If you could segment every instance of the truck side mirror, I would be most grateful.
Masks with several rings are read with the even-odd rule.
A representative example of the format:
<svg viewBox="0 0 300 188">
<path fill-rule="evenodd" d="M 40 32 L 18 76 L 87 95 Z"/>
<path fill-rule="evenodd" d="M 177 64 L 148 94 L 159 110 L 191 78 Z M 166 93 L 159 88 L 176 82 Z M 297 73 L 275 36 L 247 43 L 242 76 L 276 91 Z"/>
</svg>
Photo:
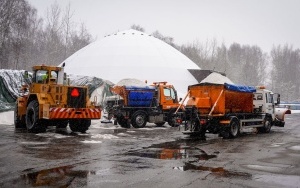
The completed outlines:
<svg viewBox="0 0 300 188">
<path fill-rule="evenodd" d="M 182 100 L 181 96 L 179 99 L 179 102 L 183 101 Z"/>
<path fill-rule="evenodd" d="M 276 99 L 275 105 L 281 104 L 280 103 L 280 94 L 276 93 L 272 96 L 274 97 L 274 102 Z"/>
<path fill-rule="evenodd" d="M 278 94 L 277 99 L 277 105 L 280 104 L 280 94 Z"/>
</svg>

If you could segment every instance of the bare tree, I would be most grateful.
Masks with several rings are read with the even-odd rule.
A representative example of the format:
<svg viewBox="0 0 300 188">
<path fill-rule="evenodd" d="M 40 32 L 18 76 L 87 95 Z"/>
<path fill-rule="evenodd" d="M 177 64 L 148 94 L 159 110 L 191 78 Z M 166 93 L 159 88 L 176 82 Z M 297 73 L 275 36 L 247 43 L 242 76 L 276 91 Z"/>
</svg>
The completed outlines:
<svg viewBox="0 0 300 188">
<path fill-rule="evenodd" d="M 200 67 L 203 69 L 209 69 L 213 70 L 214 69 L 218 70 L 217 63 L 217 50 L 218 50 L 216 38 L 212 40 L 207 40 L 203 43 L 202 44 L 199 40 L 195 40 L 192 44 L 183 45 L 180 47 L 180 51 L 188 57 L 195 63 Z"/>
<path fill-rule="evenodd" d="M 138 31 L 145 32 L 145 29 L 139 25 L 137 25 L 133 24 L 130 28 Z"/>
<path fill-rule="evenodd" d="M 64 32 L 65 38 L 65 43 L 64 58 L 66 58 L 68 53 L 68 47 L 70 46 L 69 42 L 70 44 L 70 35 L 72 31 L 71 30 L 73 22 L 72 23 L 72 18 L 74 14 L 75 13 L 71 12 L 71 4 L 69 3 L 65 9 L 65 13 L 63 19 Z"/>
<path fill-rule="evenodd" d="M 279 45 L 277 46 L 272 48 L 271 53 L 271 62 L 273 66 L 272 73 L 273 78 L 272 80 L 272 84 L 273 90 L 282 94 L 282 99 L 288 101 L 298 100 L 299 98 L 299 89 L 300 81 L 299 83 L 300 63 L 300 51 L 299 49 L 293 50 L 293 47 L 288 45 L 283 46 Z"/>
<path fill-rule="evenodd" d="M 159 39 L 165 42 L 173 47 L 177 49 L 179 49 L 179 47 L 174 43 L 174 39 L 171 37 L 162 35 L 158 30 L 152 33 L 152 34 L 154 37 Z"/>
</svg>

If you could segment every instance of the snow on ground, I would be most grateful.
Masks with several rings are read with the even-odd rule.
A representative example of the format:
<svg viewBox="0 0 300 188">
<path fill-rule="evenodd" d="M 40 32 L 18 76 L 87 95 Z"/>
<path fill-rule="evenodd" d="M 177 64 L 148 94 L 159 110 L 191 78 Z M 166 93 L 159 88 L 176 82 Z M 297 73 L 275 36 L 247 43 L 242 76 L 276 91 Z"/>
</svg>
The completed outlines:
<svg viewBox="0 0 300 188">
<path fill-rule="evenodd" d="M 1 124 L 6 125 L 13 125 L 14 123 L 14 111 L 8 111 L 6 112 L 1 112 L 0 115 L 0 126 Z"/>
<path fill-rule="evenodd" d="M 102 141 L 90 140 L 89 140 L 80 141 L 83 143 L 92 144 L 97 144 L 102 143 Z"/>
<path fill-rule="evenodd" d="M 111 134 L 95 134 L 97 135 L 92 135 L 91 138 L 95 138 L 106 139 L 115 139 L 120 138 Z"/>
</svg>

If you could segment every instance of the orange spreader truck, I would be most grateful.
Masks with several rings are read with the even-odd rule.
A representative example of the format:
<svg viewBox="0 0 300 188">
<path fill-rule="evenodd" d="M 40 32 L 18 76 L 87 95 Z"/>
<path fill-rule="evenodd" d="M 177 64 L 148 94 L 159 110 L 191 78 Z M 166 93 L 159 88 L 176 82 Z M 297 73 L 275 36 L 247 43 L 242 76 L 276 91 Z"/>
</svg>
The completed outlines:
<svg viewBox="0 0 300 188">
<path fill-rule="evenodd" d="M 22 87 L 22 96 L 17 99 L 14 116 L 15 128 L 26 128 L 30 132 L 41 132 L 45 131 L 47 126 L 55 126 L 58 128 L 66 128 L 68 123 L 70 128 L 73 132 L 85 132 L 91 124 L 91 119 L 100 119 L 101 115 L 101 110 L 99 106 L 95 106 L 96 101 L 90 101 L 88 93 L 88 88 L 84 86 L 71 86 L 66 83 L 67 82 L 66 75 L 63 67 L 58 67 L 41 65 L 39 66 L 33 66 L 33 75 L 31 84 Z"/>
<path fill-rule="evenodd" d="M 183 133 L 195 136 L 204 137 L 206 132 L 218 134 L 224 138 L 236 138 L 242 130 L 246 128 L 256 128 L 261 132 L 268 133 L 273 125 L 284 127 L 284 114 L 276 114 L 275 105 L 280 103 L 280 95 L 268 90 L 263 87 L 241 86 L 229 84 L 222 84 L 200 83 L 202 84 L 192 85 L 188 87 L 187 101 L 185 105 L 185 110 L 183 114 L 183 125 L 184 129 Z"/>
<path fill-rule="evenodd" d="M 106 110 L 110 118 L 113 117 L 115 118 L 118 124 L 125 128 L 130 128 L 131 123 L 134 128 L 141 128 L 145 126 L 147 122 L 154 123 L 158 126 L 163 126 L 167 121 L 171 127 L 177 125 L 174 121 L 173 115 L 175 111 L 180 105 L 177 97 L 177 93 L 173 86 L 168 84 L 165 82 L 156 82 L 149 86 L 115 86 L 110 89 L 116 95 L 111 98 L 106 98 Z"/>
</svg>

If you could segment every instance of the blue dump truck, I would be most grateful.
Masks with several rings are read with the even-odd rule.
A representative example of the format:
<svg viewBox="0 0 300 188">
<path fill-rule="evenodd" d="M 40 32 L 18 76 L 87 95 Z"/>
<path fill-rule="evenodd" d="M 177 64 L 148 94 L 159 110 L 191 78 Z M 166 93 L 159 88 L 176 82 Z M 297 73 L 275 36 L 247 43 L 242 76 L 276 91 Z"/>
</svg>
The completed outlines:
<svg viewBox="0 0 300 188">
<path fill-rule="evenodd" d="M 167 84 L 167 82 L 156 82 L 149 86 L 115 86 L 110 89 L 115 95 L 106 99 L 105 110 L 107 111 L 109 119 L 113 117 L 119 125 L 125 128 L 130 128 L 130 124 L 131 125 L 136 128 L 141 128 L 145 126 L 147 122 L 154 123 L 158 126 L 162 126 L 167 122 L 172 126 L 177 125 L 174 121 L 173 114 L 180 105 L 179 102 L 176 91 L 172 85 Z"/>
</svg>

